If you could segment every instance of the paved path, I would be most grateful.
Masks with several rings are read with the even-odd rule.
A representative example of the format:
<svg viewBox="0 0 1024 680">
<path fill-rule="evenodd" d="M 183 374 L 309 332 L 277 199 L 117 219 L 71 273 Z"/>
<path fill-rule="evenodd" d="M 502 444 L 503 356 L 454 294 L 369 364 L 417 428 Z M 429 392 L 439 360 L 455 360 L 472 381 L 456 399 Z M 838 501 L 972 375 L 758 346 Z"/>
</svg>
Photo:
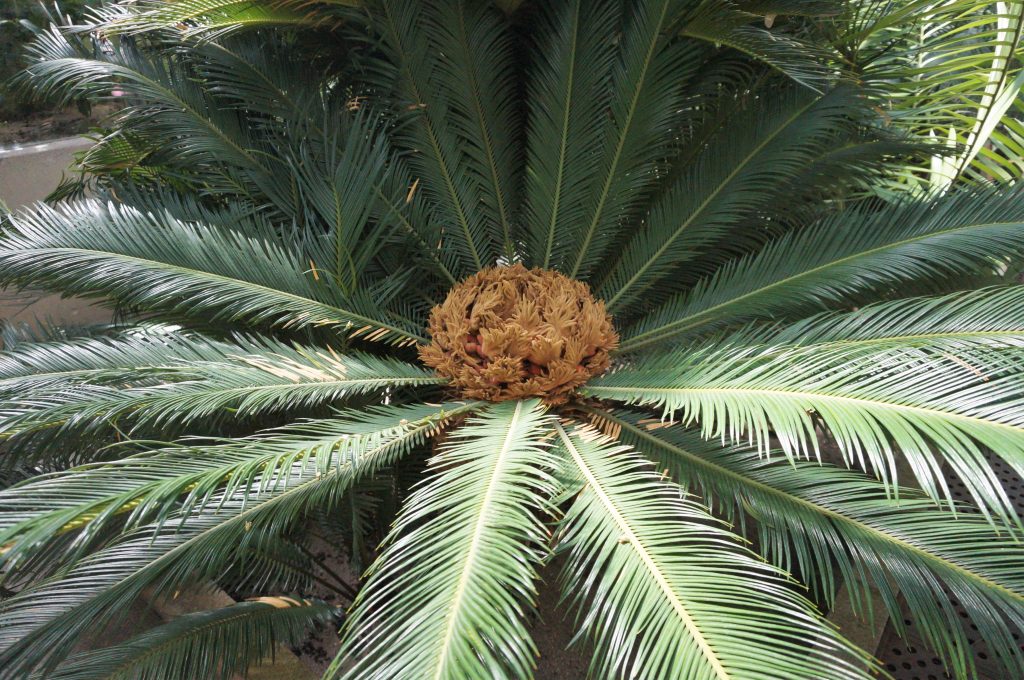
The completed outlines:
<svg viewBox="0 0 1024 680">
<path fill-rule="evenodd" d="M 71 163 L 75 152 L 89 147 L 90 141 L 80 137 L 72 137 L 31 144 L 0 148 L 0 199 L 12 210 L 40 201 L 58 185 L 64 172 Z M 48 323 L 83 324 L 101 323 L 110 320 L 110 311 L 73 299 L 63 299 L 55 295 L 42 295 L 30 291 L 18 293 L 0 291 L 0 320 L 30 323 L 39 321 Z"/>
</svg>

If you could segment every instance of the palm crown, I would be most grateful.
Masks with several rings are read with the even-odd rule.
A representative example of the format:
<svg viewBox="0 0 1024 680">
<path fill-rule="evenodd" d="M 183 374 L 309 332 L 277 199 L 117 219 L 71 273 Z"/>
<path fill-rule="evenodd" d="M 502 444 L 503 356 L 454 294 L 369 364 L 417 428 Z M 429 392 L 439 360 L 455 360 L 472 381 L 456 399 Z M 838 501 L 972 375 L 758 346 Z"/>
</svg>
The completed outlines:
<svg viewBox="0 0 1024 680">
<path fill-rule="evenodd" d="M 124 645 L 66 659 L 79 638 L 145 592 L 168 593 L 204 581 L 256 583 L 265 593 L 301 588 L 302 536 L 312 521 L 344 528 L 353 560 L 376 556 L 342 626 L 342 646 L 328 676 L 359 678 L 529 677 L 536 653 L 528 631 L 540 566 L 561 555 L 561 584 L 600 677 L 701 678 L 871 678 L 879 669 L 823 620 L 812 600 L 831 606 L 841 582 L 859 612 L 877 589 L 891 614 L 905 607 L 957 675 L 972 675 L 967 626 L 975 626 L 1011 674 L 1024 674 L 1015 632 L 1024 626 L 1023 525 L 989 464 L 993 454 L 1024 474 L 1023 291 L 1003 281 L 1024 246 L 1024 206 L 1017 191 L 966 187 L 940 195 L 879 190 L 920 146 L 877 116 L 874 84 L 847 82 L 799 8 L 684 0 L 511 3 L 382 0 L 371 2 L 186 2 L 109 8 L 95 21 L 115 42 L 107 55 L 81 27 L 54 28 L 38 37 L 25 81 L 49 97 L 101 99 L 119 88 L 127 105 L 81 161 L 83 176 L 60 187 L 62 203 L 9 215 L 0 238 L 0 282 L 109 299 L 121 313 L 113 326 L 9 335 L 0 363 L 0 431 L 13 485 L 0 493 L 0 542 L 8 595 L 0 605 L 2 677 L 211 677 L 236 671 L 331 612 L 324 603 L 294 598 L 187 617 Z M 469 328 L 466 348 L 428 346 L 427 315 L 466 278 L 519 265 L 586 283 L 617 331 L 572 356 L 582 371 L 600 351 L 612 354 L 563 397 L 550 399 L 551 382 L 515 394 L 505 388 L 555 371 L 513 341 L 491 342 L 512 312 L 495 312 L 488 329 Z M 535 304 L 516 299 L 517 328 L 562 359 L 582 332 L 581 302 L 561 320 L 520 321 Z M 506 363 L 483 401 L 417 361 L 416 345 L 436 364 Z M 379 552 L 362 545 L 388 498 L 402 503 Z M 971 506 L 952 500 L 949 476 L 963 481 Z M 969 611 L 969 621 L 952 615 L 950 593 Z"/>
</svg>

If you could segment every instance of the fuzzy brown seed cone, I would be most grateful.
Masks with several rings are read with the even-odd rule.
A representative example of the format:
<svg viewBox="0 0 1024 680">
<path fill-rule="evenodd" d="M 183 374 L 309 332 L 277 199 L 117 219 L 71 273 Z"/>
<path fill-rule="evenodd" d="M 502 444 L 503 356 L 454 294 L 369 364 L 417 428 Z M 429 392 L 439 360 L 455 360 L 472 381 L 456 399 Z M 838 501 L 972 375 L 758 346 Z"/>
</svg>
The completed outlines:
<svg viewBox="0 0 1024 680">
<path fill-rule="evenodd" d="M 528 270 L 519 264 L 509 267 L 487 268 L 453 287 L 444 302 L 432 309 L 428 328 L 433 342 L 418 348 L 422 361 L 450 380 L 464 398 L 500 401 L 540 396 L 549 404 L 565 403 L 571 392 L 591 378 L 606 371 L 610 361 L 609 352 L 618 344 L 618 337 L 602 302 L 594 300 L 587 285 L 556 272 L 539 269 Z"/>
</svg>

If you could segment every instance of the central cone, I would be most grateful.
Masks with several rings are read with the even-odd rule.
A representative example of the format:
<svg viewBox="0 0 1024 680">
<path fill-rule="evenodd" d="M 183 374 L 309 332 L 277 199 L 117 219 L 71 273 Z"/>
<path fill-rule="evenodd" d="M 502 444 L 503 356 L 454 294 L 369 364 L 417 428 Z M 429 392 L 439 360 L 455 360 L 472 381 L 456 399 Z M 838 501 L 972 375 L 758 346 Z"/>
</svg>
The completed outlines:
<svg viewBox="0 0 1024 680">
<path fill-rule="evenodd" d="M 528 270 L 520 264 L 485 269 L 454 286 L 443 303 L 433 308 L 429 322 L 432 344 L 419 347 L 421 359 L 443 376 L 448 377 L 465 398 L 499 401 L 537 396 L 552 404 L 564 403 L 574 389 L 609 368 L 609 350 L 616 346 L 618 338 L 603 303 L 594 299 L 586 285 L 553 271 L 538 269 Z"/>
</svg>

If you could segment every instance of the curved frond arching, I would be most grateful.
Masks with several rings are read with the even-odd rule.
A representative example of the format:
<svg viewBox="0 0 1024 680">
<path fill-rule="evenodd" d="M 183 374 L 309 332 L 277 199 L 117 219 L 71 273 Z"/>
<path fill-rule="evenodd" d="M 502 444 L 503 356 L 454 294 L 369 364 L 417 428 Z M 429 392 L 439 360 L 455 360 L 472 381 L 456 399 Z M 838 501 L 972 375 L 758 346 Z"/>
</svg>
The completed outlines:
<svg viewBox="0 0 1024 680">
<path fill-rule="evenodd" d="M 217 474 L 211 494 L 203 494 L 203 505 L 192 504 L 123 534 L 108 545 L 76 562 L 73 568 L 32 585 L 0 604 L 0 664 L 14 675 L 35 668 L 50 670 L 70 652 L 76 640 L 92 627 L 108 619 L 149 587 L 156 595 L 218 574 L 238 553 L 263 536 L 280 533 L 311 507 L 330 507 L 355 480 L 390 463 L 437 432 L 447 419 L 476 406 L 466 404 L 446 412 L 436 406 L 434 414 L 414 422 L 403 418 L 401 412 L 386 415 L 392 435 L 352 439 L 351 433 L 334 432 L 336 439 L 326 442 L 319 440 L 321 456 L 311 451 L 286 451 L 292 464 L 272 469 L 269 477 L 256 476 L 247 484 L 222 487 Z M 48 533 L 60 532 L 66 523 L 58 526 L 44 515 L 41 525 L 50 520 Z M 95 496 L 95 484 L 80 493 Z M 316 432 L 317 422 L 306 427 Z M 59 503 L 50 495 L 49 503 Z M 96 521 L 87 513 L 86 521 Z M 85 502 L 96 505 L 91 497 Z"/>
<path fill-rule="evenodd" d="M 449 404 L 441 406 L 381 407 L 342 413 L 338 418 L 322 419 L 224 442 L 188 441 L 121 458 L 117 461 L 85 465 L 39 477 L 0 492 L 3 503 L 0 513 L 0 545 L 6 546 L 0 560 L 10 566 L 23 557 L 33 558 L 50 541 L 80 531 L 74 545 L 52 544 L 56 551 L 82 551 L 105 538 L 102 528 L 113 521 L 120 532 L 155 521 L 163 523 L 170 514 L 180 514 L 185 509 L 199 513 L 216 506 L 216 499 L 267 493 L 293 475 L 301 478 L 312 470 L 318 479 L 331 472 L 330 466 L 380 450 L 396 458 L 444 425 L 449 418 L 469 409 L 466 404 Z M 53 562 L 62 563 L 60 554 Z"/>
<path fill-rule="evenodd" d="M 943 462 L 961 478 L 974 502 L 1013 526 L 1022 522 L 982 452 L 989 448 L 1020 473 L 1024 471 L 1024 399 L 1020 396 L 1024 378 L 1024 356 L 1015 348 L 995 352 L 984 346 L 952 354 L 940 348 L 895 345 L 888 347 L 810 347 L 731 344 L 729 337 L 691 350 L 684 359 L 677 354 L 651 362 L 650 367 L 626 368 L 599 378 L 583 389 L 591 395 L 628 403 L 653 405 L 689 424 L 699 420 L 703 436 L 751 442 L 764 452 L 776 437 L 789 459 L 819 453 L 819 441 L 814 422 L 820 422 L 834 438 L 846 460 L 892 483 L 896 478 L 896 455 L 905 457 L 922 488 L 934 499 L 951 498 Z"/>
<path fill-rule="evenodd" d="M 935 508 L 934 503 L 911 488 L 900 489 L 898 501 L 877 481 L 851 471 L 816 463 L 771 461 L 750 450 L 725 447 L 702 440 L 696 432 L 638 415 L 592 409 L 594 416 L 615 431 L 618 438 L 644 452 L 688 488 L 692 488 L 730 517 L 749 517 L 756 527 L 762 551 L 781 568 L 794 569 L 830 602 L 834 602 L 840 576 L 856 612 L 865 617 L 873 615 L 866 607 L 872 589 L 881 594 L 893 625 L 902 633 L 904 601 L 919 630 L 959 676 L 968 677 L 974 672 L 968 639 L 980 634 L 1012 677 L 1024 673 L 1024 660 L 1012 635 L 1024 625 L 1024 577 L 1019 568 L 1024 552 L 1021 540 L 997 531 L 979 515 L 964 511 L 955 515 Z M 971 617 L 966 621 L 956 614 L 946 588 Z"/>
<path fill-rule="evenodd" d="M 864 116 L 865 102 L 862 94 L 853 88 L 838 88 L 821 97 L 795 89 L 769 98 L 743 102 L 748 110 L 735 113 L 710 142 L 703 140 L 695 159 L 677 172 L 671 185 L 654 201 L 641 229 L 630 238 L 618 259 L 597 287 L 597 294 L 605 299 L 610 312 L 664 298 L 656 285 L 682 263 L 695 260 L 699 266 L 709 246 L 727 239 L 729 248 L 737 248 L 748 238 L 754 245 L 766 237 L 763 231 L 745 227 L 745 222 L 758 223 L 756 212 L 777 193 L 834 143 L 836 134 L 856 127 Z M 714 256 L 721 257 L 728 250 L 720 246 Z"/>
<path fill-rule="evenodd" d="M 616 39 L 616 48 L 609 85 L 610 91 L 602 142 L 594 161 L 600 163 L 598 173 L 577 189 L 588 205 L 584 221 L 560 226 L 560 236 L 570 244 L 562 270 L 572 278 L 586 279 L 602 261 L 626 220 L 637 214 L 643 198 L 649 197 L 658 181 L 657 166 L 673 143 L 672 134 L 680 117 L 686 84 L 700 66 L 704 55 L 704 46 L 694 42 L 673 40 L 667 32 L 677 18 L 680 8 L 679 0 L 643 0 L 622 17 L 621 35 Z"/>
<path fill-rule="evenodd" d="M 525 237 L 529 251 L 528 264 L 545 268 L 561 268 L 575 244 L 564 235 L 581 232 L 590 207 L 587 200 L 588 187 L 594 186 L 599 170 L 598 164 L 573 162 L 578 158 L 588 158 L 600 152 L 604 140 L 605 112 L 611 93 L 610 79 L 615 55 L 614 45 L 602 38 L 615 26 L 618 12 L 614 2 L 572 0 L 565 2 L 544 3 L 534 21 L 538 27 L 536 50 L 547 56 L 530 64 L 526 145 Z"/>
<path fill-rule="evenodd" d="M 439 385 L 445 381 L 422 368 L 399 360 L 355 352 L 336 353 L 333 349 L 288 344 L 261 337 L 239 337 L 228 343 L 157 327 L 124 332 L 118 337 L 28 346 L 8 355 L 0 354 L 0 440 L 56 427 L 66 433 L 115 427 L 129 436 L 137 428 L 167 432 L 195 422 L 250 418 L 311 408 L 393 388 Z"/>
<path fill-rule="evenodd" d="M 830 78 L 828 59 L 835 56 L 832 51 L 812 42 L 778 30 L 772 31 L 765 25 L 766 17 L 791 14 L 799 16 L 804 13 L 799 2 L 781 2 L 767 9 L 753 5 L 722 0 L 704 0 L 681 23 L 679 31 L 682 35 L 734 49 L 768 65 L 803 86 L 813 89 L 821 89 Z"/>
<path fill-rule="evenodd" d="M 857 301 L 868 292 L 877 292 L 902 282 L 939 280 L 941 275 L 999 269 L 1021 252 L 1024 215 L 1019 189 L 998 192 L 984 191 L 932 201 L 910 202 L 901 206 L 840 212 L 804 230 L 780 237 L 757 254 L 734 260 L 688 292 L 674 297 L 623 334 L 622 351 L 633 351 L 668 340 L 754 319 L 773 318 L 780 314 L 790 315 Z"/>
<path fill-rule="evenodd" d="M 271 27 L 297 27 L 309 30 L 337 28 L 342 18 L 331 14 L 332 6 L 353 7 L 362 4 L 357 0 L 322 0 L 312 3 L 307 0 L 275 0 L 271 2 L 247 0 L 174 0 L 170 2 L 144 2 L 128 6 L 128 11 L 114 14 L 108 20 L 105 27 L 111 31 L 131 34 L 165 30 L 180 30 L 186 37 L 201 36 L 209 41 L 237 31 Z"/>
<path fill-rule="evenodd" d="M 872 304 L 851 312 L 816 315 L 795 323 L 778 326 L 765 334 L 763 342 L 779 345 L 813 345 L 823 347 L 846 346 L 882 347 L 887 345 L 940 347 L 949 351 L 980 346 L 1003 348 L 1024 346 L 1024 286 L 1005 286 L 957 292 L 942 296 L 911 298 Z"/>
<path fill-rule="evenodd" d="M 70 37 L 68 32 L 55 27 L 38 35 L 29 49 L 29 66 L 19 77 L 20 81 L 38 97 L 56 101 L 66 105 L 84 98 L 97 102 L 111 101 L 113 89 L 125 90 L 140 102 L 137 106 L 130 106 L 120 112 L 120 133 L 131 130 L 146 131 L 150 138 L 176 142 L 174 160 L 181 166 L 200 163 L 205 167 L 207 180 L 222 186 L 233 183 L 212 160 L 241 169 L 250 178 L 269 178 L 273 171 L 252 147 L 255 140 L 234 112 L 218 106 L 210 94 L 196 83 L 188 63 L 181 58 L 168 55 L 152 57 L 130 48 L 123 48 L 110 55 L 98 55 L 89 41 L 81 36 Z"/>
<path fill-rule="evenodd" d="M 85 201 L 55 209 L 40 206 L 11 218 L 14 225 L 0 236 L 0 281 L 8 285 L 33 285 L 82 295 L 105 296 L 122 303 L 190 316 L 291 327 L 330 326 L 353 336 L 402 345 L 424 340 L 412 322 L 392 317 L 377 306 L 367 290 L 346 298 L 325 280 L 292 247 L 257 221 L 246 233 L 184 222 L 169 217 L 142 213 L 133 209 Z"/>
<path fill-rule="evenodd" d="M 326 677 L 420 677 L 458 679 L 491 675 L 521 677 L 530 675 L 535 650 L 522 621 L 535 591 L 535 565 L 543 559 L 547 533 L 538 514 L 547 511 L 554 484 L 542 439 L 554 420 L 537 400 L 508 402 L 488 407 L 451 434 L 431 463 L 435 471 L 408 499 L 377 562 L 370 569 L 371 578 L 357 600 L 343 634 L 342 647 Z"/>
<path fill-rule="evenodd" d="M 167 680 L 171 678 L 202 678 L 206 680 L 227 680 L 247 671 L 272 655 L 276 645 L 300 644 L 310 629 L 331 619 L 336 608 L 328 603 L 281 596 L 256 598 L 219 609 L 184 615 L 114 646 L 83 653 L 45 677 L 54 680 Z"/>
<path fill-rule="evenodd" d="M 786 576 L 742 548 L 738 539 L 673 485 L 662 480 L 653 469 L 627 447 L 616 446 L 592 430 L 578 429 L 570 435 L 559 426 L 566 473 L 576 480 L 579 491 L 561 523 L 556 549 L 566 553 L 565 590 L 581 609 L 581 628 L 597 645 L 591 672 L 601 677 L 728 679 L 778 677 L 795 678 L 869 678 L 873 664 L 824 624 L 812 604 L 796 593 Z"/>
</svg>

